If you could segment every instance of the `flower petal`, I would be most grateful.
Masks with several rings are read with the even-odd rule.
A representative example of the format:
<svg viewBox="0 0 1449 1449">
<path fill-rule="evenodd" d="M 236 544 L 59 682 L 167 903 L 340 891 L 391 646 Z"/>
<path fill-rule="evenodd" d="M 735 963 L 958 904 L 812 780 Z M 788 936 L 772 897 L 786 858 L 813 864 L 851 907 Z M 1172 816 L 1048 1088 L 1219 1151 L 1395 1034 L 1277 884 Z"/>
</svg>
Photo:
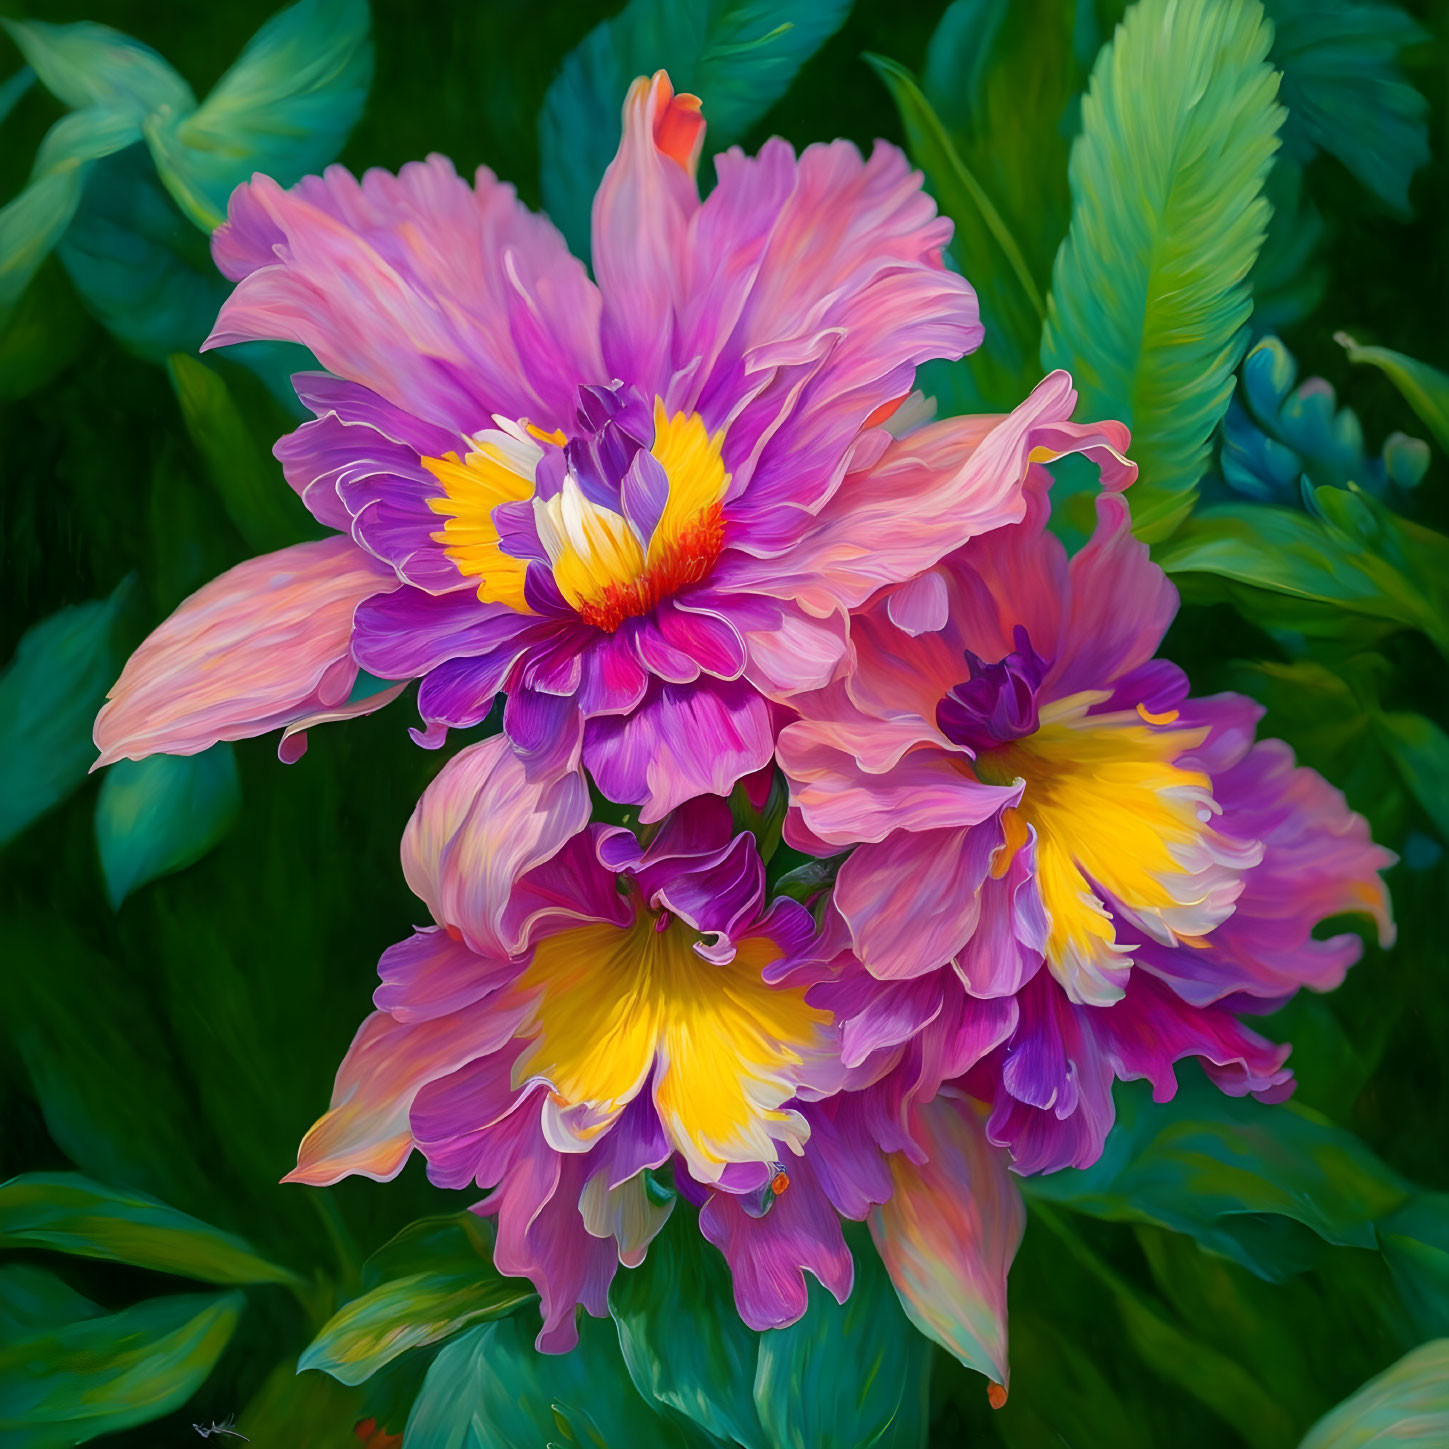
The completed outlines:
<svg viewBox="0 0 1449 1449">
<path fill-rule="evenodd" d="M 1006 1154 L 990 1145 L 972 1102 L 944 1093 L 918 1110 L 913 1125 L 927 1159 L 918 1165 L 899 1152 L 890 1158 L 894 1192 L 870 1217 L 872 1235 L 906 1313 L 916 1327 L 967 1365 L 1005 1387 L 1009 1382 L 1007 1351 L 1007 1274 L 1025 1228 L 1025 1207 L 1008 1171 Z"/>
<path fill-rule="evenodd" d="M 390 573 L 345 538 L 335 537 L 291 547 L 238 564 L 191 596 L 143 642 L 129 660 L 96 721 L 97 767 L 122 758 L 140 759 L 154 753 L 195 754 L 222 740 L 248 738 L 344 706 L 358 671 L 350 652 L 354 612 L 362 601 L 396 584 Z"/>
</svg>

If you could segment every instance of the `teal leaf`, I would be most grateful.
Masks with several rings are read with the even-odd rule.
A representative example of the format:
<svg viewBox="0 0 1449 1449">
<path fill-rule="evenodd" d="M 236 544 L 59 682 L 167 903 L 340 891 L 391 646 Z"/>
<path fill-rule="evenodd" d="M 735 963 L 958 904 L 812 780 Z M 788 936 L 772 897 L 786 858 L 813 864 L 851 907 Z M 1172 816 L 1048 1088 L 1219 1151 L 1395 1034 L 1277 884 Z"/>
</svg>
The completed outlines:
<svg viewBox="0 0 1449 1449">
<path fill-rule="evenodd" d="M 79 205 L 91 163 L 133 144 L 139 133 L 136 121 L 123 113 L 97 107 L 71 113 L 56 123 L 41 142 L 29 181 L 20 194 L 0 209 L 0 324 L 18 300 L 37 269 L 62 237 Z"/>
<path fill-rule="evenodd" d="M 372 77 L 373 60 L 367 0 L 301 0 L 269 19 L 199 107 L 189 113 L 151 118 L 145 132 L 161 179 L 186 215 L 208 232 L 224 220 L 228 198 L 235 187 L 260 171 L 286 187 L 334 159 L 362 112 Z"/>
<path fill-rule="evenodd" d="M 1398 770 L 1404 785 L 1417 801 L 1436 830 L 1449 839 L 1449 737 L 1441 727 L 1423 715 L 1412 712 L 1382 712 L 1376 718 L 1377 734 Z"/>
<path fill-rule="evenodd" d="M 1141 470 L 1132 498 L 1136 532 L 1151 542 L 1167 537 L 1188 512 L 1207 459 L 1211 437 L 1232 395 L 1234 371 L 1246 343 L 1251 304 L 1247 278 L 1262 244 L 1269 211 L 1263 192 L 1283 111 L 1275 102 L 1277 76 L 1265 60 L 1271 36 L 1257 0 L 1138 0 L 1096 62 L 1082 112 L 1082 132 L 1073 145 L 1069 174 L 1074 207 L 1069 233 L 1057 255 L 1041 349 L 1042 366 L 1070 370 L 1082 395 L 1079 417 L 1122 419 L 1133 431 L 1131 454 Z"/>
<path fill-rule="evenodd" d="M 982 406 L 1011 406 L 1008 398 L 1021 396 L 1045 310 L 1041 290 L 1017 239 L 985 188 L 964 159 L 907 69 L 879 55 L 865 56 L 886 84 L 901 114 L 912 160 L 921 167 L 943 213 L 952 219 L 957 229 L 951 248 L 965 276 L 977 287 L 987 336 L 981 352 L 953 368 L 976 377 L 984 363 L 991 371 L 978 382 Z"/>
<path fill-rule="evenodd" d="M 1280 95 L 1289 112 L 1282 134 L 1286 153 L 1301 164 L 1322 150 L 1337 157 L 1362 184 L 1400 214 L 1408 213 L 1408 184 L 1414 172 L 1428 161 L 1427 102 L 1408 82 L 1399 66 L 1399 52 L 1427 36 L 1400 7 L 1371 0 L 1264 0 L 1274 31 L 1271 59 L 1284 73 Z"/>
<path fill-rule="evenodd" d="M 882 1449 L 914 1449 L 925 1444 L 932 1346 L 908 1321 L 867 1235 L 852 1233 L 856 1278 L 850 1295 L 842 1306 L 819 1284 L 811 1280 L 808 1312 L 795 1324 L 761 1334 L 754 1390 L 757 1409 L 772 1449 L 855 1449 L 859 1446 L 878 1446 Z"/>
<path fill-rule="evenodd" d="M 718 151 L 737 139 L 786 92 L 799 69 L 844 22 L 852 0 L 631 0 L 621 13 L 601 23 L 567 56 L 548 90 L 539 120 L 541 184 L 546 209 L 577 256 L 589 256 L 591 200 L 620 140 L 622 107 L 632 80 L 666 67 L 676 92 L 692 92 L 702 98 L 709 146 Z"/>
<path fill-rule="evenodd" d="M 754 1449 L 769 1449 L 754 1403 L 752 1390 L 760 1338 L 734 1312 L 730 1273 L 722 1255 L 701 1236 L 695 1215 L 677 1205 L 669 1222 L 652 1243 L 642 1265 L 617 1273 L 610 1292 L 610 1305 L 628 1372 L 640 1393 L 687 1417 L 716 1439 Z"/>
<path fill-rule="evenodd" d="M 22 637 L 15 656 L 0 678 L 0 843 L 10 840 L 82 781 L 98 753 L 92 741 L 93 720 L 120 668 L 122 656 L 117 639 L 117 624 L 130 591 L 127 580 L 106 600 L 71 606 L 36 625 Z"/>
<path fill-rule="evenodd" d="M 123 1310 L 42 1331 L 0 1346 L 0 1441 L 14 1449 L 59 1449 L 161 1417 L 186 1403 L 206 1379 L 234 1331 L 244 1300 L 239 1292 L 220 1295 L 176 1295 L 148 1300 Z"/>
<path fill-rule="evenodd" d="M 319 1369 L 345 1384 L 358 1385 L 404 1352 L 443 1340 L 474 1323 L 507 1315 L 536 1296 L 527 1280 L 503 1277 L 491 1264 L 491 1239 L 476 1215 L 468 1213 L 412 1227 L 370 1260 L 368 1275 L 381 1281 L 335 1313 L 301 1356 L 297 1370 Z"/>
<path fill-rule="evenodd" d="M 25 1263 L 11 1263 L 0 1266 L 0 1341 L 6 1341 L 54 1328 L 100 1314 L 103 1310 L 51 1273 Z"/>
<path fill-rule="evenodd" d="M 196 358 L 179 351 L 168 358 L 168 369 L 188 434 L 200 453 L 228 516 L 250 549 L 258 553 L 270 552 L 301 540 L 311 532 L 309 515 L 285 482 L 280 465 L 258 439 L 256 426 L 250 425 L 224 379 L 216 371 Z"/>
<path fill-rule="evenodd" d="M 29 90 L 35 81 L 35 73 L 29 66 L 25 66 L 0 84 L 0 121 L 2 123 Z"/>
<path fill-rule="evenodd" d="M 109 27 L 91 22 L 56 24 L 34 21 L 6 20 L 2 23 L 43 85 L 71 108 L 98 107 L 125 113 L 138 125 L 145 116 L 158 112 L 183 113 L 196 105 L 190 87 L 156 51 Z"/>
<path fill-rule="evenodd" d="M 1314 1238 L 1336 1246 L 1376 1247 L 1375 1222 L 1406 1199 L 1406 1186 L 1353 1135 L 1294 1103 L 1267 1106 L 1248 1098 L 1227 1098 L 1196 1072 L 1185 1077 L 1172 1103 L 1155 1104 L 1142 1084 L 1130 1084 L 1115 1091 L 1118 1117 L 1100 1159 L 1092 1167 L 1021 1180 L 1029 1201 L 1059 1204 L 1098 1218 L 1155 1225 L 1191 1235 L 1204 1247 L 1238 1262 L 1261 1277 L 1276 1281 L 1310 1266 L 1318 1257 Z"/>
<path fill-rule="evenodd" d="M 1417 1194 L 1378 1225 L 1379 1241 L 1402 1301 L 1420 1333 L 1449 1337 L 1449 1193 L 1423 1193 Z"/>
<path fill-rule="evenodd" d="M 1376 366 L 1391 380 L 1431 432 L 1442 448 L 1449 452 L 1449 375 L 1403 354 L 1380 347 L 1359 345 L 1347 332 L 1337 332 L 1334 339 L 1346 349 L 1351 362 Z"/>
<path fill-rule="evenodd" d="M 433 1361 L 407 1422 L 403 1438 L 409 1449 L 594 1449 L 598 1446 L 627 1446 L 631 1449 L 685 1449 L 693 1442 L 684 1430 L 658 1416 L 635 1391 L 622 1364 L 612 1322 L 580 1315 L 578 1347 L 566 1354 L 541 1354 L 532 1347 L 530 1329 L 518 1318 L 478 1326 L 445 1346 Z"/>
<path fill-rule="evenodd" d="M 1362 427 L 1352 408 L 1337 409 L 1334 389 L 1322 379 L 1314 378 L 1298 384 L 1298 363 L 1276 336 L 1259 341 L 1245 357 L 1241 370 L 1241 386 L 1225 415 L 1220 465 L 1228 487 L 1245 496 L 1275 502 L 1293 502 L 1300 497 L 1300 479 L 1342 487 L 1352 483 L 1380 495 L 1390 483 L 1410 488 L 1419 482 L 1429 463 L 1427 444 L 1400 434 L 1392 435 L 1377 458 L 1366 455 Z"/>
<path fill-rule="evenodd" d="M 1317 1422 L 1303 1439 L 1298 1449 L 1367 1449 L 1386 1444 L 1419 1445 L 1426 1449 L 1449 1443 L 1449 1337 L 1420 1345 L 1372 1380 Z"/>
<path fill-rule="evenodd" d="M 1379 502 L 1357 492 L 1323 487 L 1307 494 L 1321 516 L 1261 505 L 1229 504 L 1204 508 L 1169 542 L 1155 552 L 1156 561 L 1176 579 L 1204 573 L 1254 587 L 1255 593 L 1249 612 L 1261 623 L 1274 619 L 1256 612 L 1259 601 L 1270 591 L 1298 609 L 1284 622 L 1303 630 L 1337 636 L 1345 625 L 1345 613 L 1421 630 L 1444 652 L 1449 654 L 1449 538 L 1390 513 Z M 1316 620 L 1300 609 L 1311 604 Z"/>
<path fill-rule="evenodd" d="M 194 756 L 155 755 L 143 760 L 119 760 L 105 771 L 94 818 L 96 839 L 109 902 L 115 910 L 136 888 L 195 863 L 223 839 L 237 819 L 241 796 L 233 747 L 224 741 Z"/>
<path fill-rule="evenodd" d="M 221 1285 L 298 1282 L 294 1274 L 258 1256 L 243 1240 L 177 1210 L 146 1194 L 101 1185 L 77 1174 L 30 1173 L 0 1184 L 0 1245 L 12 1248 L 41 1248 L 84 1257 L 105 1259 Z"/>
<path fill-rule="evenodd" d="M 1251 324 L 1255 333 L 1273 332 L 1289 327 L 1310 315 L 1321 301 L 1328 282 L 1328 268 L 1319 253 L 1328 231 L 1321 213 L 1306 191 L 1303 168 L 1280 153 L 1269 172 L 1265 193 L 1272 210 L 1264 242 L 1249 278 L 1253 305 Z"/>
</svg>

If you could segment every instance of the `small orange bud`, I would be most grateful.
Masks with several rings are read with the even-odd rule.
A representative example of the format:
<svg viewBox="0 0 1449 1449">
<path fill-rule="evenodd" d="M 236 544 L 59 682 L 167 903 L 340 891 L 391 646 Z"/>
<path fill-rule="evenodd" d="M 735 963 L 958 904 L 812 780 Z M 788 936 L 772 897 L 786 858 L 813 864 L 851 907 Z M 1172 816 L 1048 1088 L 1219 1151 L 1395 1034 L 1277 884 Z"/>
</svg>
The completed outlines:
<svg viewBox="0 0 1449 1449">
<path fill-rule="evenodd" d="M 788 1175 L 783 1169 L 776 1172 L 770 1183 L 770 1189 L 772 1194 L 777 1197 L 784 1193 L 788 1187 L 790 1180 Z"/>
<path fill-rule="evenodd" d="M 375 1418 L 369 1417 L 358 1421 L 354 1428 L 355 1435 L 364 1442 L 371 1438 L 377 1427 Z"/>
<path fill-rule="evenodd" d="M 1006 1404 L 1008 1395 L 1007 1390 L 1002 1384 L 992 1382 L 988 1384 L 987 1396 L 990 1407 L 994 1410 L 999 1410 Z"/>
</svg>

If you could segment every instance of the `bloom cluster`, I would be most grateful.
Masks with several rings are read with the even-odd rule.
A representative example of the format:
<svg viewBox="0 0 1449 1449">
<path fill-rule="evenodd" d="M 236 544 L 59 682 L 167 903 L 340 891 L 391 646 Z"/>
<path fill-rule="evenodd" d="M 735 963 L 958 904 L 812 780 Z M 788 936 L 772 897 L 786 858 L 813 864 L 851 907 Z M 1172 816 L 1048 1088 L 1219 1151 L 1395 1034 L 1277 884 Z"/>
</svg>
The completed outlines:
<svg viewBox="0 0 1449 1449">
<path fill-rule="evenodd" d="M 621 144 L 593 206 L 593 281 L 554 229 L 484 169 L 469 186 L 442 157 L 358 180 L 336 167 L 287 191 L 262 176 L 235 192 L 214 255 L 234 285 L 208 346 L 267 338 L 304 343 L 327 370 L 294 379 L 311 419 L 276 446 L 288 481 L 330 536 L 241 564 L 186 601 L 134 654 L 96 725 L 103 762 L 281 730 L 284 759 L 300 755 L 309 726 L 382 708 L 415 679 L 424 747 L 485 721 L 502 695 L 501 731 L 454 754 L 420 800 L 402 843 L 403 871 L 432 920 L 383 955 L 375 998 L 289 1180 L 391 1179 L 416 1150 L 439 1187 L 486 1189 L 499 1269 L 533 1279 L 542 1300 L 541 1348 L 571 1347 L 578 1305 L 600 1315 L 618 1265 L 635 1266 L 681 1196 L 731 1266 L 738 1312 L 757 1329 L 800 1317 L 809 1273 L 843 1301 L 854 1274 L 840 1219 L 866 1220 L 908 1313 L 922 1330 L 1004 1385 L 1006 1274 L 1023 1222 L 1013 1177 L 1093 1163 L 1113 1121 L 1113 1081 L 1143 1077 L 1169 1098 L 1177 1061 L 1194 1056 L 1223 1091 L 1276 1102 L 1292 1090 L 1286 1052 L 1243 1024 L 1303 988 L 1331 989 L 1360 952 L 1357 935 L 1315 936 L 1325 917 L 1361 911 L 1392 932 L 1380 872 L 1390 861 L 1336 791 L 1276 741 L 1254 742 L 1258 707 L 1235 694 L 1192 699 L 1183 672 L 1156 655 L 1178 598 L 1130 529 L 1128 435 L 1119 423 L 1076 424 L 1071 378 L 1052 373 L 1010 415 L 936 420 L 913 387 L 918 365 L 971 352 L 983 339 L 973 289 L 942 262 L 950 231 L 898 150 L 882 143 L 866 160 L 848 143 L 721 154 L 707 200 L 695 185 L 705 121 L 662 73 L 630 89 Z M 1051 461 L 1083 453 L 1101 472 L 1095 535 L 1072 558 L 1049 529 Z"/>
</svg>

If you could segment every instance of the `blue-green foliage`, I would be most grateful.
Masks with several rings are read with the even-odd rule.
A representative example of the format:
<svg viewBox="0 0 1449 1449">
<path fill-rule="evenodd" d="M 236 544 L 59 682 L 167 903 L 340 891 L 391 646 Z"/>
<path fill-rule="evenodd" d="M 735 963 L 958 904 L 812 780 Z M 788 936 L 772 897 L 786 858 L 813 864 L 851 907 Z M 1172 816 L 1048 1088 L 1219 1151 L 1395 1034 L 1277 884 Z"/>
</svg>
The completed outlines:
<svg viewBox="0 0 1449 1449">
<path fill-rule="evenodd" d="M 1134 494 L 1134 521 L 1140 537 L 1167 537 L 1188 512 L 1207 459 L 1210 440 L 1232 393 L 1234 369 L 1246 341 L 1251 302 L 1247 279 L 1263 240 L 1269 213 L 1263 190 L 1283 113 L 1275 101 L 1278 79 L 1266 60 L 1271 35 L 1257 0 L 1193 0 L 1170 7 L 1165 0 L 1140 0 L 1096 62 L 1071 160 L 1072 223 L 1056 261 L 1041 348 L 1042 365 L 1072 370 L 1089 416 L 1120 418 L 1130 426 L 1141 477 Z"/>
<path fill-rule="evenodd" d="M 1322 378 L 1297 383 L 1299 365 L 1277 337 L 1266 337 L 1250 351 L 1241 368 L 1241 385 L 1224 418 L 1220 465 L 1224 482 L 1236 493 L 1264 502 L 1293 503 L 1300 497 L 1300 481 L 1343 487 L 1352 484 L 1380 496 L 1390 485 L 1408 489 L 1419 482 L 1430 464 L 1427 444 L 1398 432 L 1390 435 L 1377 458 L 1365 454 L 1362 425 L 1351 408 L 1337 408 L 1334 388 Z"/>
</svg>

